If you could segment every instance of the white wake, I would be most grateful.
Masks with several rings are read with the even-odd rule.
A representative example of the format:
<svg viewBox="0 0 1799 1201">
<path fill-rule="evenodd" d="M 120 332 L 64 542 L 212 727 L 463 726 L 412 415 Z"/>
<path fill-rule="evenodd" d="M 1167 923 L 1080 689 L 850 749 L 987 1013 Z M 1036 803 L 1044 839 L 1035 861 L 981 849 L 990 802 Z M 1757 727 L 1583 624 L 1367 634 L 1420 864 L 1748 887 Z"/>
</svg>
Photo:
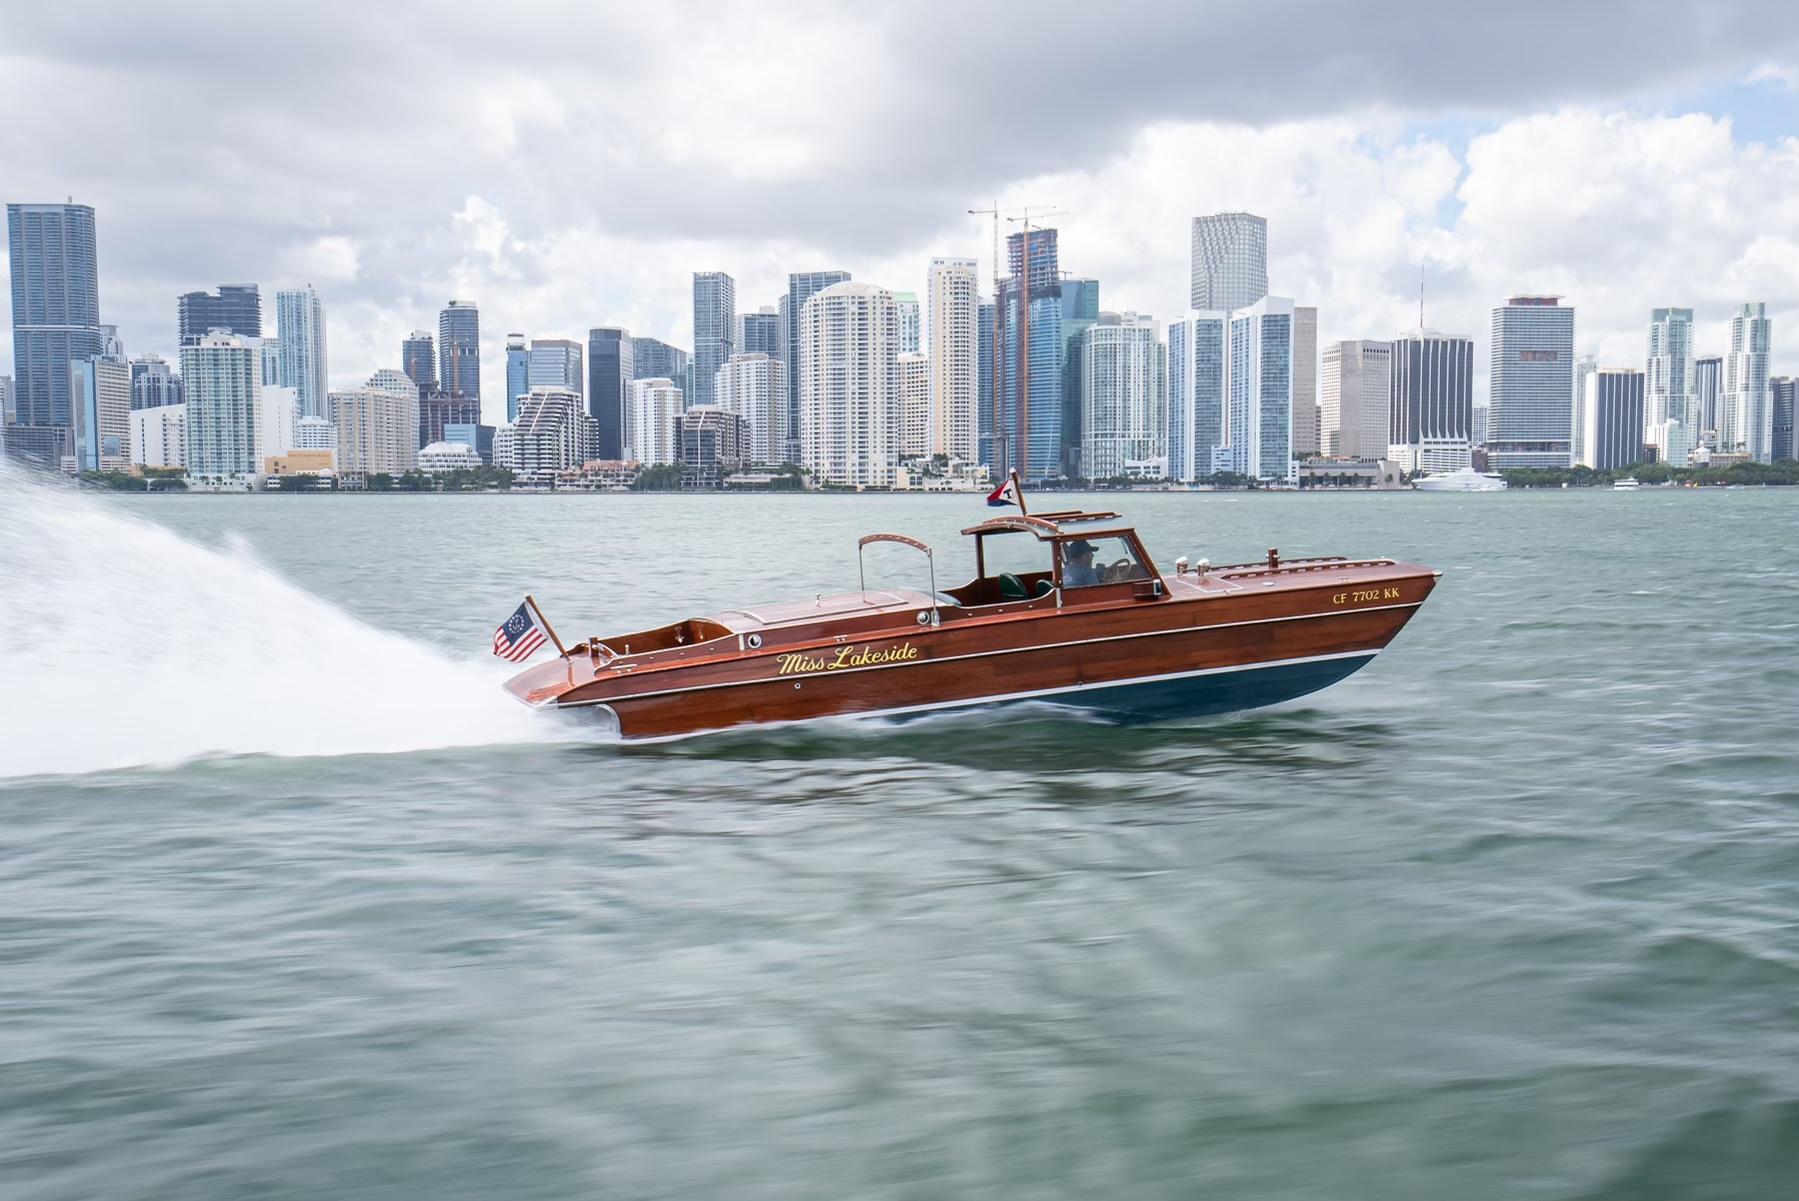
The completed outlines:
<svg viewBox="0 0 1799 1201">
<path fill-rule="evenodd" d="M 88 772 L 233 754 L 303 756 L 395 752 L 548 739 L 564 732 L 501 693 L 495 671 L 376 628 L 302 589 L 243 553 L 210 549 L 70 489 L 0 465 L 0 776 Z"/>
</svg>

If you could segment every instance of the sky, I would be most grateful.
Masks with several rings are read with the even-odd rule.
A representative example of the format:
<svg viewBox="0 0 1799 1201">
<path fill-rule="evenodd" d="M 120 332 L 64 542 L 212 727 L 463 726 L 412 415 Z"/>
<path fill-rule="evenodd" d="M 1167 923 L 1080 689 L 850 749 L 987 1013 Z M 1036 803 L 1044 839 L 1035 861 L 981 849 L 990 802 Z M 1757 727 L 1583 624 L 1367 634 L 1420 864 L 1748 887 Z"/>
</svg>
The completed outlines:
<svg viewBox="0 0 1799 1201">
<path fill-rule="evenodd" d="M 119 325 L 128 353 L 175 355 L 175 296 L 224 282 L 257 282 L 272 335 L 274 291 L 311 282 L 326 305 L 332 386 L 347 387 L 400 362 L 400 341 L 455 296 L 481 306 L 487 420 L 502 416 L 503 336 L 575 337 L 604 324 L 690 346 L 692 272 L 721 269 L 736 277 L 739 311 L 775 303 L 789 272 L 841 267 L 859 279 L 921 294 L 930 256 L 973 255 L 991 277 L 992 222 L 969 208 L 1035 206 L 1059 232 L 1063 269 L 1101 280 L 1101 307 L 1171 317 L 1186 309 L 1192 216 L 1246 209 L 1269 219 L 1271 291 L 1320 307 L 1320 343 L 1416 328 L 1421 274 L 1427 325 L 1476 337 L 1476 401 L 1483 399 L 1489 310 L 1510 294 L 1556 292 L 1577 308 L 1577 350 L 1610 365 L 1641 367 L 1651 307 L 1692 306 L 1702 352 L 1722 352 L 1733 306 L 1761 300 L 1774 318 L 1775 373 L 1799 373 L 1799 3 L 1673 0 L 1452 3 L 1109 3 L 703 4 L 316 3 L 298 7 L 115 3 L 11 4 L 0 26 L 0 200 L 89 202 L 97 209 L 102 320 Z M 0 329 L 0 370 L 11 369 L 10 323 Z"/>
</svg>

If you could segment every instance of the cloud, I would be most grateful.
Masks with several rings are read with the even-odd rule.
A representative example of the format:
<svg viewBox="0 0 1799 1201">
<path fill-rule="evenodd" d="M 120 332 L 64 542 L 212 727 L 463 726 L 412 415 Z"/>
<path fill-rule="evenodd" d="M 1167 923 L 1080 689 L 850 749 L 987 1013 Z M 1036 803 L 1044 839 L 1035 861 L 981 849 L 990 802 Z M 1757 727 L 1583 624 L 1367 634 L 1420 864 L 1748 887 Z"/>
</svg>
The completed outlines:
<svg viewBox="0 0 1799 1201">
<path fill-rule="evenodd" d="M 505 332 L 574 334 L 607 322 L 685 342 L 690 272 L 731 270 L 744 308 L 774 300 L 788 271 L 843 266 L 859 277 L 919 291 L 929 254 L 988 252 L 988 231 L 964 210 L 987 196 L 1064 206 L 1065 265 L 1103 278 L 1106 304 L 1169 314 L 1185 297 L 1186 222 L 1195 212 L 1248 207 L 1270 216 L 1277 285 L 1321 304 L 1326 331 L 1379 334 L 1413 313 L 1419 260 L 1445 324 L 1480 325 L 1496 293 L 1551 274 L 1582 290 L 1582 333 L 1627 329 L 1619 314 L 1683 293 L 1780 283 L 1791 204 L 1779 195 L 1791 151 L 1737 143 L 1724 117 L 1638 114 L 1632 98 L 1742 78 L 1799 52 L 1799 5 L 1678 0 L 1573 4 L 1528 0 L 1494 9 L 1379 0 L 1364 4 L 1179 5 L 1042 0 L 1029 6 L 788 4 L 490 5 L 441 0 L 426 19 L 409 6 L 315 3 L 302 14 L 216 22 L 201 4 L 39 6 L 10 15 L 0 62 L 0 107 L 28 115 L 56 96 L 54 126 L 25 118 L 0 124 L 8 200 L 74 196 L 99 208 L 103 312 L 135 351 L 172 350 L 175 294 L 191 288 L 254 278 L 267 293 L 312 279 L 328 307 L 333 378 L 348 384 L 398 360 L 398 340 L 455 295 L 481 304 L 488 378 L 497 381 Z"/>
</svg>

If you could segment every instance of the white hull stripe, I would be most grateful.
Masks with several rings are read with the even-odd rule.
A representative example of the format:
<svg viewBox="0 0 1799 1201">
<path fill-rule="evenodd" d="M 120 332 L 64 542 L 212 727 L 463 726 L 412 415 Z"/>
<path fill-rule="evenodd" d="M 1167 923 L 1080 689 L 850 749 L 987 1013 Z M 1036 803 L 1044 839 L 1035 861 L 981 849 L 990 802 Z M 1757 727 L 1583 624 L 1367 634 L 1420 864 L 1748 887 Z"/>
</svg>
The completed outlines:
<svg viewBox="0 0 1799 1201">
<path fill-rule="evenodd" d="M 863 672 L 894 670 L 955 662 L 1153 637 L 1164 637 L 1270 623 L 1327 618 L 1377 611 L 1418 608 L 1423 601 L 1329 612 L 1304 614 L 1118 635 L 917 659 L 896 663 L 842 669 L 791 677 L 777 675 L 688 686 L 560 704 L 553 699 L 543 703 L 563 708 L 572 708 L 595 704 L 618 704 L 673 695 L 763 684 L 790 678 L 797 680 L 830 678 Z M 784 648 L 777 651 L 763 651 L 756 658 L 773 659 L 782 654 L 799 653 L 799 648 Z M 867 639 L 868 644 L 905 640 L 903 636 L 892 635 Z M 833 642 L 807 647 L 845 645 Z M 1251 668 L 1260 664 L 1238 665 Z"/>
<path fill-rule="evenodd" d="M 886 708 L 822 714 L 812 717 L 763 722 L 745 721 L 732 726 L 712 727 L 676 734 L 642 737 L 623 736 L 634 743 L 664 742 L 747 727 L 768 728 L 805 724 L 821 720 L 895 716 L 997 703 L 1020 701 L 1090 691 L 1100 691 L 1209 676 L 1348 659 L 1372 660 L 1380 651 L 1374 649 L 1320 655 L 1130 678 L 1126 680 L 1080 684 Z M 582 702 L 605 708 L 617 718 L 617 711 L 605 702 Z"/>
</svg>

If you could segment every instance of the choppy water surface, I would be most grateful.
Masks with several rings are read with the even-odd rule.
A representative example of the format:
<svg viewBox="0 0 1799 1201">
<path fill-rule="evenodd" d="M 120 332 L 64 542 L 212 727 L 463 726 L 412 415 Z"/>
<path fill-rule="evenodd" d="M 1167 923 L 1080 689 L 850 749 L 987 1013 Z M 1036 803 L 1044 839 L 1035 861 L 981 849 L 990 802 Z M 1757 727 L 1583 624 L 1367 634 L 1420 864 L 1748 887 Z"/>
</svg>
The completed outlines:
<svg viewBox="0 0 1799 1201">
<path fill-rule="evenodd" d="M 25 1199 L 462 1198 L 1688 1198 L 1781 1201 L 1799 1179 L 1799 495 L 1753 492 L 1443 496 L 1140 496 L 1125 501 L 1159 558 L 1388 553 L 1444 569 L 1440 589 L 1388 652 L 1349 682 L 1284 708 L 1188 726 L 1120 729 L 1037 709 L 734 734 L 657 747 L 621 747 L 514 707 L 495 691 L 506 666 L 482 657 L 493 627 L 530 588 L 566 637 L 853 584 L 855 535 L 886 528 L 938 543 L 945 577 L 967 574 L 954 531 L 985 514 L 970 498 L 441 497 L 66 498 L 5 481 L 0 494 L 0 1194 Z M 878 566 L 907 583 L 920 564 L 895 549 Z"/>
</svg>

